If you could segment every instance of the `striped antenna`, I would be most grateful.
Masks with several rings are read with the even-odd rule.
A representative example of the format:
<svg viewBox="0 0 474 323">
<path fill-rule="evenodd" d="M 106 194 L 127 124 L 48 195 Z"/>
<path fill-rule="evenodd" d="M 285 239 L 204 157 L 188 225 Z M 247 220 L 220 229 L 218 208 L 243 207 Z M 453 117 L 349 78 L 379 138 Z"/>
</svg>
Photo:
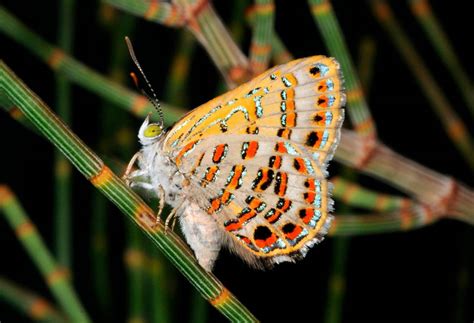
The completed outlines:
<svg viewBox="0 0 474 323">
<path fill-rule="evenodd" d="M 159 124 L 162 129 L 164 122 L 164 117 L 162 109 L 159 101 L 155 92 L 145 74 L 142 68 L 137 59 L 131 42 L 128 36 L 125 36 L 125 40 L 131 57 L 134 63 L 140 72 L 146 82 L 148 87 L 152 93 L 152 97 L 146 92 L 142 89 L 140 89 L 143 95 L 145 95 L 155 108 L 159 115 Z M 133 73 L 132 77 L 137 87 L 138 84 L 137 80 Z"/>
</svg>

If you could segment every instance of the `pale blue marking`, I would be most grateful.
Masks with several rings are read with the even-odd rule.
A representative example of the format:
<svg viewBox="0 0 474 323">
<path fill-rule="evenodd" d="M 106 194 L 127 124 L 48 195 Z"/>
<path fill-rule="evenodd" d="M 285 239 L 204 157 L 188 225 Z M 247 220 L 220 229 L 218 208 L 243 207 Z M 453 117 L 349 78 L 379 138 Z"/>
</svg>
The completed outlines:
<svg viewBox="0 0 474 323">
<path fill-rule="evenodd" d="M 246 120 L 249 121 L 249 115 L 247 109 L 243 106 L 239 106 L 230 111 L 230 113 L 223 119 L 225 120 L 220 121 L 221 125 L 222 125 L 226 128 L 228 127 L 227 122 L 235 113 L 239 112 L 243 112 Z"/>
<path fill-rule="evenodd" d="M 260 90 L 260 87 L 256 87 L 258 88 L 255 88 L 249 92 L 249 93 L 245 95 L 245 98 L 249 98 L 250 97 Z"/>
<path fill-rule="evenodd" d="M 319 68 L 320 72 L 320 75 L 324 77 L 329 71 L 329 69 L 327 65 L 320 63 L 316 63 L 318 64 L 314 64 Z"/>
<path fill-rule="evenodd" d="M 296 150 L 289 142 L 285 142 L 284 145 L 288 153 L 289 154 L 295 156 L 299 156 L 299 154 Z"/>
<path fill-rule="evenodd" d="M 334 83 L 331 79 L 327 79 L 326 82 L 327 87 L 329 91 L 332 91 L 334 88 Z"/>
<path fill-rule="evenodd" d="M 334 96 L 330 95 L 328 97 L 329 102 L 328 103 L 328 107 L 330 107 L 334 104 L 335 100 L 336 100 Z"/>
<path fill-rule="evenodd" d="M 325 114 L 325 120 L 326 126 L 329 126 L 331 124 L 332 120 L 333 117 L 332 112 L 328 111 Z"/>
<path fill-rule="evenodd" d="M 314 169 L 312 165 L 310 160 L 308 158 L 304 158 L 304 162 L 309 173 L 310 174 L 314 174 Z"/>
<path fill-rule="evenodd" d="M 319 193 L 321 192 L 321 184 L 320 180 L 316 180 L 315 183 L 316 188 L 316 192 L 320 192 Z"/>
<path fill-rule="evenodd" d="M 256 115 L 259 119 L 260 118 L 263 116 L 263 108 L 261 104 L 261 102 L 262 96 L 256 96 L 254 99 L 254 100 L 256 107 Z"/>
<path fill-rule="evenodd" d="M 267 94 L 270 92 L 269 88 L 267 87 L 264 88 L 264 93 Z"/>
<path fill-rule="evenodd" d="M 327 142 L 329 136 L 329 132 L 326 130 L 324 130 L 322 141 L 320 147 L 320 149 L 324 148 L 324 147 Z"/>
<path fill-rule="evenodd" d="M 284 100 L 288 99 L 287 98 L 286 90 L 284 90 L 279 94 L 281 94 L 281 98 Z"/>
<path fill-rule="evenodd" d="M 313 203 L 314 206 L 318 208 L 321 208 L 321 204 L 322 198 L 320 194 L 316 194 L 315 199 Z"/>
</svg>

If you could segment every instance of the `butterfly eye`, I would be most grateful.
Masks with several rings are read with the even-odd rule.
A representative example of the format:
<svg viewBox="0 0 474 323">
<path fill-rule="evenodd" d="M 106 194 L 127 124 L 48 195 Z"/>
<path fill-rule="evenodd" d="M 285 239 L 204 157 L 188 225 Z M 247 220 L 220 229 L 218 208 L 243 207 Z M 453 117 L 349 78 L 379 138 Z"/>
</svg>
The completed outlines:
<svg viewBox="0 0 474 323">
<path fill-rule="evenodd" d="M 144 136 L 148 138 L 152 138 L 157 136 L 160 135 L 162 130 L 160 126 L 156 124 L 151 124 L 146 128 L 144 132 Z"/>
</svg>

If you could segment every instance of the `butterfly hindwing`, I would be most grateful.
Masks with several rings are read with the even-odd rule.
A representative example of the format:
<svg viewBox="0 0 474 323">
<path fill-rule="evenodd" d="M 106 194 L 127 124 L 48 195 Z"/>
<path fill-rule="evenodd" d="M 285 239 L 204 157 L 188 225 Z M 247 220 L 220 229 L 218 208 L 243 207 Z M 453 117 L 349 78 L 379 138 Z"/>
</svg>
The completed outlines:
<svg viewBox="0 0 474 323">
<path fill-rule="evenodd" d="M 163 149 L 176 164 L 180 172 L 189 179 L 192 192 L 198 199 L 200 207 L 222 227 L 231 246 L 248 261 L 258 266 L 258 259 L 262 259 L 268 264 L 291 260 L 304 255 L 310 246 L 321 239 L 327 230 L 331 217 L 330 183 L 325 179 L 327 162 L 331 159 L 340 135 L 345 97 L 338 63 L 333 59 L 322 56 L 314 56 L 272 68 L 249 82 L 195 109 L 174 125 L 165 138 Z"/>
</svg>

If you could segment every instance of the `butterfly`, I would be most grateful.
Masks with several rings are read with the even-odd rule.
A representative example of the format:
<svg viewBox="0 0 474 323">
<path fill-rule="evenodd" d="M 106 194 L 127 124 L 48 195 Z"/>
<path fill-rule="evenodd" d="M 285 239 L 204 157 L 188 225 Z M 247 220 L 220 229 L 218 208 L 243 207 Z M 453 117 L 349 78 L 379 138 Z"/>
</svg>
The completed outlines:
<svg viewBox="0 0 474 323">
<path fill-rule="evenodd" d="M 142 147 L 130 163 L 138 162 L 138 169 L 125 176 L 132 187 L 141 188 L 159 197 L 174 209 L 167 220 L 174 216 L 178 219 L 185 239 L 194 252 L 198 263 L 210 272 L 223 245 L 254 267 L 263 269 L 282 262 L 291 262 L 303 258 L 311 247 L 322 240 L 331 223 L 333 202 L 330 197 L 331 185 L 328 181 L 326 168 L 336 149 L 344 116 L 345 97 L 340 66 L 335 59 L 322 56 L 315 56 L 292 61 L 286 64 L 274 67 L 242 85 L 190 111 L 168 130 L 164 130 L 163 122 L 151 122 L 148 116 L 139 129 L 138 137 Z"/>
</svg>

